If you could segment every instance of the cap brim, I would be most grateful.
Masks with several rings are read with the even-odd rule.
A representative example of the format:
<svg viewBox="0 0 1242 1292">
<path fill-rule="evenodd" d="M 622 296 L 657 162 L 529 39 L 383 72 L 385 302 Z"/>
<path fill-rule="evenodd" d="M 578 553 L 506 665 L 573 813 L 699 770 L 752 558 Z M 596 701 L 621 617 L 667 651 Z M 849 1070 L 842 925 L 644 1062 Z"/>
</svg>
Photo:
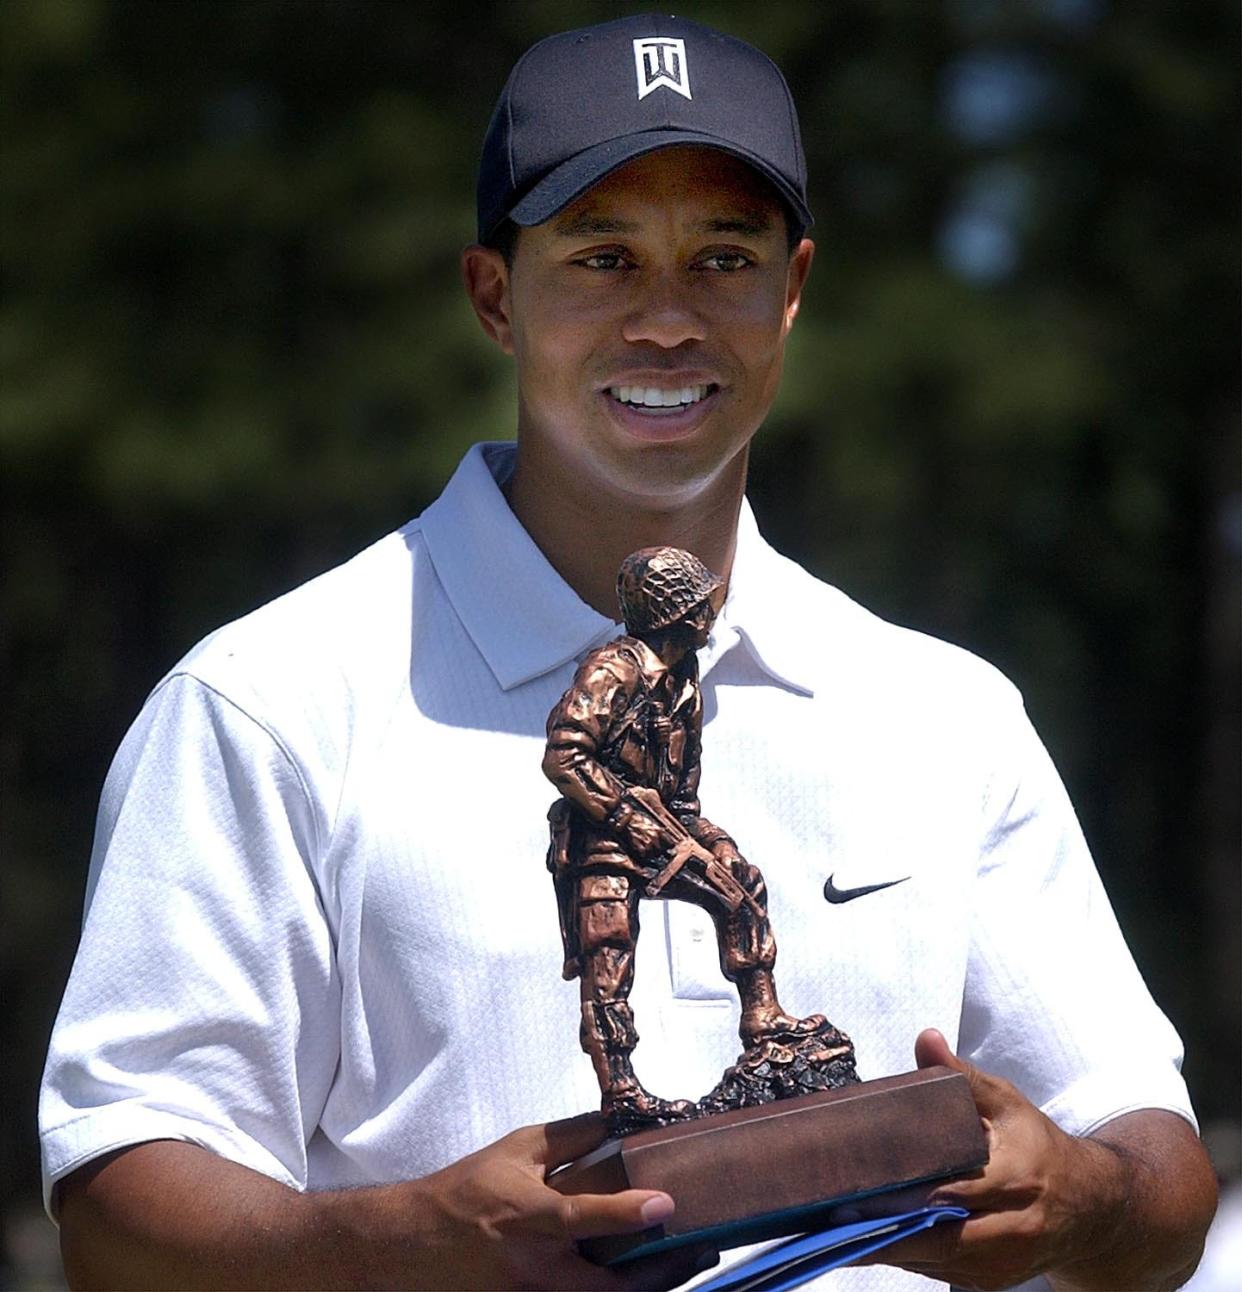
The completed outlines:
<svg viewBox="0 0 1242 1292">
<path fill-rule="evenodd" d="M 631 160 L 662 149 L 679 146 L 705 146 L 730 154 L 749 164 L 774 186 L 779 196 L 790 208 L 804 230 L 812 224 L 813 219 L 804 201 L 791 184 L 763 159 L 733 144 L 704 133 L 667 128 L 636 133 L 605 141 L 572 157 L 548 173 L 510 209 L 508 216 L 518 225 L 528 227 L 544 223 L 602 179 Z"/>
</svg>

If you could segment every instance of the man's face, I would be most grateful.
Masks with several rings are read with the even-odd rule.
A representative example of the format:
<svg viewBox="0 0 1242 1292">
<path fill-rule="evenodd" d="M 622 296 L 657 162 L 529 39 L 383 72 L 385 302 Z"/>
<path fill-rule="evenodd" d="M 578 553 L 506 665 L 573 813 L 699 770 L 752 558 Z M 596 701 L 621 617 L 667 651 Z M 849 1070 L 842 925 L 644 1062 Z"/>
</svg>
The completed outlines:
<svg viewBox="0 0 1242 1292">
<path fill-rule="evenodd" d="M 678 621 L 678 626 L 684 635 L 684 639 L 689 649 L 698 650 L 706 645 L 717 614 L 710 601 L 705 600 Z"/>
<path fill-rule="evenodd" d="M 673 506 L 694 498 L 730 466 L 743 470 L 746 450 L 777 392 L 785 344 L 814 248 L 807 240 L 789 253 L 784 213 L 772 190 L 750 167 L 725 153 L 700 147 L 660 150 L 627 164 L 544 225 L 522 230 L 498 297 L 500 324 L 489 330 L 517 360 L 520 445 L 530 459 L 555 462 L 577 480 L 639 504 Z"/>
</svg>

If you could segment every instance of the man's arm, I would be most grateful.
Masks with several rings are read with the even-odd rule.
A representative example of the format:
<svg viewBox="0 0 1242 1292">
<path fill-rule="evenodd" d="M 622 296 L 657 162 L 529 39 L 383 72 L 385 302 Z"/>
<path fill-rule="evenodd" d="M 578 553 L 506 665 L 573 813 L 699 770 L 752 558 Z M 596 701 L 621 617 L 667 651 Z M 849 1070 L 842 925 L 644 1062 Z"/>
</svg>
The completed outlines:
<svg viewBox="0 0 1242 1292">
<path fill-rule="evenodd" d="M 607 826 L 635 857 L 648 857 L 672 843 L 660 826 L 643 811 L 635 810 L 621 781 L 599 760 L 599 752 L 617 720 L 625 713 L 641 685 L 636 664 L 626 656 L 606 647 L 590 655 L 580 667 L 570 687 L 549 715 L 542 771 L 568 801 L 594 823 Z"/>
<path fill-rule="evenodd" d="M 1062 1131 L 1007 1081 L 983 1072 L 953 1055 L 941 1033 L 929 1029 L 918 1037 L 916 1055 L 920 1068 L 942 1063 L 966 1075 L 988 1135 L 990 1162 L 978 1176 L 938 1186 L 929 1201 L 964 1205 L 975 1214 L 960 1224 L 939 1226 L 876 1255 L 868 1262 L 894 1265 L 938 1279 L 986 1289 L 1008 1287 L 1042 1273 L 1063 1290 L 1176 1288 L 1192 1275 L 1216 1206 L 1216 1180 L 1204 1150 L 1189 1124 L 1176 1114 L 1146 1109 L 1117 1118 L 1090 1136 L 1076 1139 Z"/>
<path fill-rule="evenodd" d="M 625 710 L 636 685 L 632 666 L 624 657 L 609 655 L 602 659 L 597 651 L 581 664 L 570 687 L 548 716 L 547 742 L 541 770 L 563 795 L 592 822 L 604 823 L 619 809 L 624 796 L 624 786 L 598 759 L 599 750 L 616 717 Z"/>
<path fill-rule="evenodd" d="M 602 1121 L 595 1114 L 520 1130 L 432 1175 L 404 1183 L 306 1195 L 199 1147 L 171 1140 L 142 1144 L 86 1165 L 60 1183 L 61 1249 L 71 1287 L 229 1288 L 595 1288 L 673 1287 L 713 1260 L 700 1248 L 636 1262 L 619 1275 L 586 1262 L 574 1249 L 575 1238 L 637 1230 L 665 1220 L 674 1208 L 667 1194 L 646 1190 L 566 1198 L 544 1184 L 545 1170 L 590 1150 L 603 1139 Z"/>
</svg>

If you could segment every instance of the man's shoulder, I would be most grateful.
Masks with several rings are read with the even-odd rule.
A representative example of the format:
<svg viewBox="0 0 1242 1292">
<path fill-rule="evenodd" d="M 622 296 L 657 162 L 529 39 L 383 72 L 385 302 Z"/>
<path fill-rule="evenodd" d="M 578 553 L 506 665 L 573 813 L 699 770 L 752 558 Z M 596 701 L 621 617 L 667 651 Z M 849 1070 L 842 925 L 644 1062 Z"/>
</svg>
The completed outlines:
<svg viewBox="0 0 1242 1292">
<path fill-rule="evenodd" d="M 612 667 L 617 667 L 627 670 L 639 669 L 659 664 L 658 659 L 642 639 L 626 634 L 621 634 L 591 649 L 584 658 L 584 662 L 592 661 Z"/>
<path fill-rule="evenodd" d="M 1021 706 L 1020 691 L 1000 669 L 971 650 L 922 629 L 899 624 L 866 607 L 843 590 L 815 576 L 792 561 L 781 558 L 779 596 L 795 608 L 799 631 L 805 636 L 805 655 L 817 690 L 846 686 L 858 694 L 883 695 L 889 700 L 939 708 L 947 704 L 960 707 Z"/>
<path fill-rule="evenodd" d="M 276 712 L 285 705 L 315 704 L 321 698 L 357 697 L 359 690 L 399 668 L 403 676 L 408 667 L 409 631 L 421 552 L 420 523 L 416 520 L 382 538 L 344 562 L 212 632 L 198 643 L 167 675 L 188 675 L 242 707 Z"/>
<path fill-rule="evenodd" d="M 614 680 L 627 689 L 649 683 L 666 668 L 657 655 L 639 638 L 622 635 L 591 649 L 583 658 L 577 672 L 579 680 L 600 676 Z"/>
</svg>

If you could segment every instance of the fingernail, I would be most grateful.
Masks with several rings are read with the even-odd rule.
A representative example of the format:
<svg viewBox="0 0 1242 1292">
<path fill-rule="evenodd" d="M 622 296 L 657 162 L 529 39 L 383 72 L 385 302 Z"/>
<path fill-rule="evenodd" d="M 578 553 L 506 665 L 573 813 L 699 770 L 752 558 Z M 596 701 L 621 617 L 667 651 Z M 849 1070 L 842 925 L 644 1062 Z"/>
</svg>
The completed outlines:
<svg viewBox="0 0 1242 1292">
<path fill-rule="evenodd" d="M 667 1195 L 657 1195 L 648 1199 L 641 1205 L 640 1214 L 643 1223 L 649 1226 L 659 1224 L 670 1217 L 674 1213 L 675 1208 L 672 1198 Z"/>
</svg>

